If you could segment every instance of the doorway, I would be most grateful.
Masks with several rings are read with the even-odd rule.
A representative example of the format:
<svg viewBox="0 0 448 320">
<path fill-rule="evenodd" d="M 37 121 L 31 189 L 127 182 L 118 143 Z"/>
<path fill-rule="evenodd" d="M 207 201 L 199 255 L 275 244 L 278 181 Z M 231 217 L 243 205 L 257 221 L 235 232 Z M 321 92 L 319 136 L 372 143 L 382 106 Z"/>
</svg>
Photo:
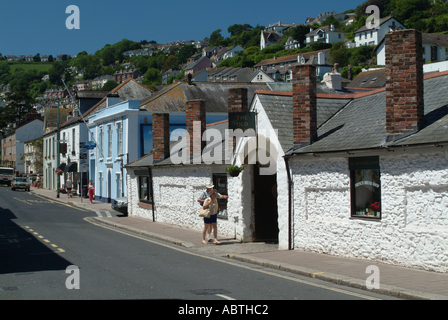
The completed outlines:
<svg viewBox="0 0 448 320">
<path fill-rule="evenodd" d="M 254 208 L 255 226 L 254 239 L 255 241 L 278 242 L 278 235 L 279 231 L 278 226 L 277 188 L 277 174 L 269 175 L 260 175 L 260 167 L 258 164 L 254 166 L 253 184 L 254 198 Z"/>
</svg>

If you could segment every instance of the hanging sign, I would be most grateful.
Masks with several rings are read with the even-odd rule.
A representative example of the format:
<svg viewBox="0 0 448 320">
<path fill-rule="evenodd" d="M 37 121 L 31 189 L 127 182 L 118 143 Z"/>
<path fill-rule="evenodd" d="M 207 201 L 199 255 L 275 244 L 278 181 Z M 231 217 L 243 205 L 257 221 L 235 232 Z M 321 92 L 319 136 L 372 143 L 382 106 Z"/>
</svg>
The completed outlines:
<svg viewBox="0 0 448 320">
<path fill-rule="evenodd" d="M 227 115 L 229 115 L 229 129 L 235 130 L 238 129 L 242 129 L 242 131 L 244 131 L 248 129 L 252 129 L 254 130 L 256 129 L 255 120 L 255 112 L 231 112 Z"/>
</svg>

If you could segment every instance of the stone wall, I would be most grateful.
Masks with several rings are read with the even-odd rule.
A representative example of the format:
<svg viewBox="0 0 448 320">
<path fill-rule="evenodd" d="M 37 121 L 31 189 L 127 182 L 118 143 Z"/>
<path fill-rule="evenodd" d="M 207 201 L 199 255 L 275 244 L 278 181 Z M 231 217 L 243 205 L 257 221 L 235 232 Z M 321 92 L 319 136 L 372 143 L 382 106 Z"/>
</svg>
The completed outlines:
<svg viewBox="0 0 448 320">
<path fill-rule="evenodd" d="M 291 159 L 291 166 L 294 182 L 294 248 L 302 250 L 380 262 L 441 272 L 448 272 L 448 152 L 427 154 L 413 154 L 397 156 L 380 156 L 382 213 L 382 220 L 369 220 L 350 217 L 350 177 L 347 158 L 305 160 L 299 157 Z"/>
<path fill-rule="evenodd" d="M 198 217 L 200 206 L 197 200 L 200 195 L 205 189 L 205 185 L 211 181 L 212 177 L 212 172 L 220 173 L 225 172 L 224 167 L 201 165 L 193 165 L 189 166 L 169 167 L 157 167 L 153 168 L 153 183 L 155 206 L 155 221 L 195 230 L 202 231 L 204 226 L 203 218 Z M 129 170 L 128 176 L 129 196 L 128 194 L 129 211 L 129 215 L 150 219 L 152 220 L 152 208 L 143 208 L 138 205 L 138 177 L 134 175 L 133 171 Z M 222 219 L 218 218 L 218 238 L 224 237 L 235 238 L 236 231 L 237 227 L 235 222 L 241 221 L 241 219 L 235 217 L 241 213 L 238 207 L 238 201 L 229 199 L 227 208 L 228 214 L 228 219 Z M 229 178 L 229 194 L 231 194 L 230 185 L 232 185 Z"/>
</svg>

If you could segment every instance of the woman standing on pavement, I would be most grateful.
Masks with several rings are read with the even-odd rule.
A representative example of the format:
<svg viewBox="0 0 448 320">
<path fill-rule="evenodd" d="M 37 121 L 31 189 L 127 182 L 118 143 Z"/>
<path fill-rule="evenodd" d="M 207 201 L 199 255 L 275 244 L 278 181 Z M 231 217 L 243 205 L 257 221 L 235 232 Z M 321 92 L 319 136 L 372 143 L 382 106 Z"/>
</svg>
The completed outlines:
<svg viewBox="0 0 448 320">
<path fill-rule="evenodd" d="M 210 197 L 205 200 L 204 203 L 203 208 L 205 209 L 210 208 L 210 217 L 208 218 L 204 218 L 203 240 L 202 241 L 203 244 L 207 244 L 207 242 L 205 238 L 206 233 L 209 228 L 210 224 L 213 229 L 214 239 L 214 244 L 220 244 L 220 243 L 217 239 L 217 218 L 218 204 L 216 199 L 218 194 L 216 189 L 213 189 L 210 193 Z"/>
<path fill-rule="evenodd" d="M 88 186 L 88 193 L 89 197 L 90 203 L 91 205 L 93 200 L 94 194 L 94 188 L 95 188 L 93 183 L 92 180 L 90 180 Z"/>
<path fill-rule="evenodd" d="M 73 183 L 70 176 L 69 176 L 66 182 L 66 186 L 67 194 L 68 197 L 72 197 L 71 191 L 73 186 Z"/>
</svg>

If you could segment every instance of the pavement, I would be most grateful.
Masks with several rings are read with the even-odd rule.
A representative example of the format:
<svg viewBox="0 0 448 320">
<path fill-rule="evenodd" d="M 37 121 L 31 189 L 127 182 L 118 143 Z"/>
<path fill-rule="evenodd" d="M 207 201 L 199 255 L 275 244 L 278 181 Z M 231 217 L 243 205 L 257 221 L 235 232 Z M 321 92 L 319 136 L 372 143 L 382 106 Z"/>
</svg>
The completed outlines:
<svg viewBox="0 0 448 320">
<path fill-rule="evenodd" d="M 277 244 L 260 242 L 242 243 L 234 239 L 220 238 L 218 228 L 218 240 L 222 243 L 218 246 L 211 243 L 206 245 L 202 244 L 202 232 L 165 224 L 142 218 L 123 215 L 113 210 L 110 204 L 94 201 L 92 205 L 87 198 L 74 197 L 69 199 L 66 194 L 61 193 L 59 198 L 56 198 L 56 192 L 51 190 L 31 188 L 31 192 L 57 201 L 90 210 L 94 213 L 91 219 L 97 222 L 188 248 L 204 253 L 233 259 L 261 266 L 305 276 L 338 284 L 388 295 L 403 299 L 434 300 L 448 300 L 448 273 L 440 273 L 386 264 L 377 262 L 338 257 L 319 253 L 305 252 L 297 250 L 278 250 Z M 366 289 L 366 281 L 372 272 L 366 273 L 366 268 L 371 265 L 378 266 L 380 287 L 376 289 Z"/>
</svg>

